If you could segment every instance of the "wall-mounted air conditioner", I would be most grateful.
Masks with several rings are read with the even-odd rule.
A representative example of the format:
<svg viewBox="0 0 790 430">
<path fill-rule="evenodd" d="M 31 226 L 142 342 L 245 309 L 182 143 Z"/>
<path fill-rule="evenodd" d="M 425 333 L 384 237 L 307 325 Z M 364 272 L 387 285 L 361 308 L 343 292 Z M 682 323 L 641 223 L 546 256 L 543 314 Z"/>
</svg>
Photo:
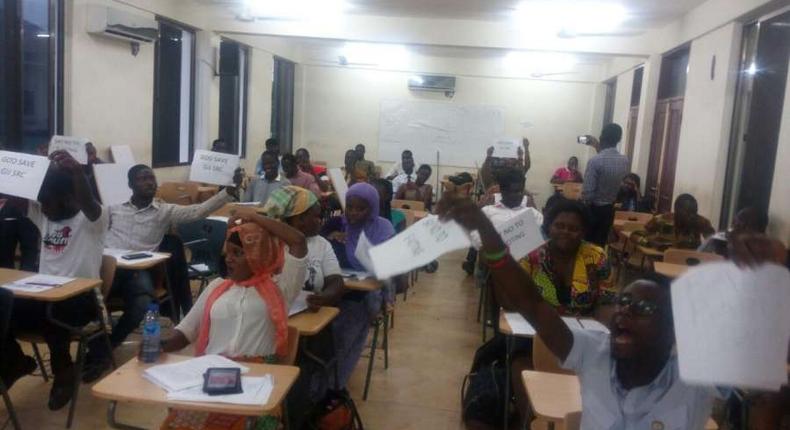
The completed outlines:
<svg viewBox="0 0 790 430">
<path fill-rule="evenodd" d="M 427 75 L 415 75 L 410 78 L 408 83 L 410 91 L 419 91 L 442 92 L 448 97 L 452 97 L 455 94 L 456 78 L 451 76 Z"/>
<path fill-rule="evenodd" d="M 158 34 L 158 24 L 155 19 L 141 15 L 124 11 L 110 7 L 95 5 L 91 5 L 88 9 L 87 31 L 92 34 L 100 35 L 135 43 L 151 43 L 157 40 Z"/>
</svg>

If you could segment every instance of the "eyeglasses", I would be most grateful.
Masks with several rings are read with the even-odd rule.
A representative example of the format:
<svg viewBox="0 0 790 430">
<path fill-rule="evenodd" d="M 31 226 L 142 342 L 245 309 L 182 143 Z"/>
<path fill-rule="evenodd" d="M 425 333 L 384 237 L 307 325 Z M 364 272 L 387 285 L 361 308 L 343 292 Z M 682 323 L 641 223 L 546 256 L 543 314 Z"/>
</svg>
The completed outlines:
<svg viewBox="0 0 790 430">
<path fill-rule="evenodd" d="M 615 304 L 620 308 L 628 308 L 634 315 L 641 316 L 652 316 L 658 311 L 659 307 L 656 303 L 648 300 L 644 300 L 634 301 L 632 294 L 622 294 L 616 299 Z"/>
</svg>

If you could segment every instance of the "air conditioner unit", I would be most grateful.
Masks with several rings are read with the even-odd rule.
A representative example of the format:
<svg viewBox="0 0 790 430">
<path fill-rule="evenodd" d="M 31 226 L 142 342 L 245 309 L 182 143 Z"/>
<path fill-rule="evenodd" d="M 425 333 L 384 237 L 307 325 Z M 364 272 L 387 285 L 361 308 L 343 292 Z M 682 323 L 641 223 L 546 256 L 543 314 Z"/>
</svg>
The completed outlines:
<svg viewBox="0 0 790 430">
<path fill-rule="evenodd" d="M 135 43 L 150 43 L 156 41 L 158 36 L 158 24 L 156 20 L 152 18 L 124 11 L 110 7 L 95 5 L 91 5 L 88 10 L 87 31 L 92 34 L 101 35 Z"/>
<path fill-rule="evenodd" d="M 456 78 L 451 76 L 425 75 L 415 75 L 410 78 L 408 84 L 411 91 L 419 91 L 442 92 L 447 96 L 450 97 L 454 96 L 455 90 Z"/>
</svg>

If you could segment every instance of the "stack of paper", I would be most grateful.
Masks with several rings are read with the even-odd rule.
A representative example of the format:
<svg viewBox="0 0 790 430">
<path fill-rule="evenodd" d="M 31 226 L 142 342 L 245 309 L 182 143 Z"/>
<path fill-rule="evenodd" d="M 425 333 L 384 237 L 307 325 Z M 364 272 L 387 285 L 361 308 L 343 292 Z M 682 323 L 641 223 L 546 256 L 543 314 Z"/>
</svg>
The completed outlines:
<svg viewBox="0 0 790 430">
<path fill-rule="evenodd" d="M 225 403 L 243 405 L 262 405 L 266 404 L 273 390 L 274 385 L 272 375 L 268 374 L 262 377 L 242 377 L 242 393 L 225 395 L 209 395 L 202 391 L 202 387 L 193 387 L 180 391 L 167 393 L 168 400 L 199 402 L 210 402 Z"/>
<path fill-rule="evenodd" d="M 249 372 L 248 368 L 222 356 L 216 355 L 207 355 L 171 364 L 159 365 L 151 367 L 145 370 L 143 374 L 145 378 L 169 392 L 180 391 L 196 387 L 202 387 L 204 378 L 203 376 L 207 369 L 214 367 L 225 368 L 240 368 L 242 373 Z"/>
<path fill-rule="evenodd" d="M 1 286 L 7 289 L 22 292 L 31 292 L 33 293 L 46 291 L 50 289 L 64 285 L 75 280 L 75 278 L 59 276 L 39 274 L 36 274 Z"/>
</svg>

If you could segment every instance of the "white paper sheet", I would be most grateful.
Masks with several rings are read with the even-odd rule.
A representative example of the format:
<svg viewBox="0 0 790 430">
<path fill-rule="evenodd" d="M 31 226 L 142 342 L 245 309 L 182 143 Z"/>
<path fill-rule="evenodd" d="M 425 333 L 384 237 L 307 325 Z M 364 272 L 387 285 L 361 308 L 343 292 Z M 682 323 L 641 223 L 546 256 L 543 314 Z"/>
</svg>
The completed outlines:
<svg viewBox="0 0 790 430">
<path fill-rule="evenodd" d="M 778 390 L 783 383 L 787 383 L 786 365 L 790 332 L 790 271 L 777 265 L 765 265 L 753 270 L 742 270 L 729 261 L 703 264 L 690 270 L 673 282 L 671 292 L 681 380 L 695 384 Z"/>
<path fill-rule="evenodd" d="M 585 319 L 580 318 L 578 321 L 584 329 L 592 331 L 597 331 L 605 333 L 610 333 L 610 331 L 605 325 L 598 321 L 594 319 L 584 318 Z"/>
<path fill-rule="evenodd" d="M 130 166 L 119 164 L 95 164 L 93 168 L 97 186 L 102 202 L 105 206 L 127 202 L 132 197 L 132 191 L 128 184 L 127 174 Z"/>
<path fill-rule="evenodd" d="M 505 312 L 504 316 L 506 320 L 510 326 L 514 336 L 522 336 L 531 337 L 536 335 L 536 331 L 532 325 L 520 314 L 515 312 Z"/>
<path fill-rule="evenodd" d="M 342 269 L 342 276 L 345 278 L 352 278 L 356 279 L 361 280 L 367 279 L 373 277 L 372 273 L 350 270 L 346 269 Z"/>
<path fill-rule="evenodd" d="M 190 170 L 189 181 L 219 185 L 223 186 L 232 185 L 235 172 L 240 163 L 238 155 L 221 153 L 203 150 L 196 150 L 193 159 Z"/>
<path fill-rule="evenodd" d="M 30 200 L 36 200 L 51 160 L 46 157 L 7 151 L 0 151 L 0 194 L 5 194 L 24 198 Z"/>
<path fill-rule="evenodd" d="M 509 248 L 511 256 L 516 260 L 523 258 L 530 252 L 542 245 L 544 242 L 537 220 L 531 210 L 524 210 L 521 214 L 500 225 L 495 227 L 505 243 Z"/>
<path fill-rule="evenodd" d="M 76 161 L 83 165 L 88 164 L 86 145 L 89 140 L 85 138 L 66 136 L 54 135 L 50 142 L 48 150 L 48 155 L 58 150 L 64 150 L 70 154 Z"/>
<path fill-rule="evenodd" d="M 327 170 L 331 182 L 339 200 L 344 211 L 345 209 L 346 200 L 346 196 L 348 189 L 348 185 L 345 180 L 344 176 L 340 168 L 331 168 Z"/>
<path fill-rule="evenodd" d="M 204 393 L 201 386 L 189 388 L 181 391 L 167 393 L 167 400 L 197 402 L 220 403 L 244 405 L 263 405 L 267 403 L 274 387 L 273 378 L 271 374 L 267 374 L 262 377 L 252 377 L 244 376 L 241 381 L 243 393 L 226 395 L 216 395 L 212 396 Z"/>
<path fill-rule="evenodd" d="M 303 312 L 308 309 L 307 297 L 314 293 L 307 291 L 301 290 L 299 294 L 291 305 L 289 309 L 289 317 L 297 314 Z"/>
<path fill-rule="evenodd" d="M 230 218 L 225 216 L 210 216 L 205 218 L 208 220 L 211 220 L 221 222 L 227 224 Z"/>
<path fill-rule="evenodd" d="M 117 164 L 130 167 L 136 164 L 134 156 L 131 149 L 128 145 L 117 145 L 110 147 L 111 152 L 114 163 Z"/>
<path fill-rule="evenodd" d="M 163 253 L 153 252 L 143 252 L 147 254 L 151 254 L 151 257 L 142 258 L 131 260 L 121 258 L 125 255 L 142 253 L 139 251 L 124 250 L 120 249 L 106 248 L 103 251 L 103 255 L 110 256 L 114 257 L 118 263 L 133 264 L 137 264 L 146 263 L 150 261 L 157 261 L 167 256 Z"/>
<path fill-rule="evenodd" d="M 494 151 L 493 156 L 499 158 L 518 158 L 518 149 L 521 144 L 518 140 L 514 139 L 504 139 L 497 141 L 494 145 Z"/>
<path fill-rule="evenodd" d="M 153 366 L 145 370 L 142 374 L 145 378 L 169 392 L 181 391 L 193 387 L 202 387 L 203 383 L 203 375 L 207 369 L 212 367 L 229 368 L 240 368 L 242 373 L 249 372 L 248 368 L 222 356 L 216 355 L 206 355 L 176 363 Z"/>
<path fill-rule="evenodd" d="M 405 273 L 413 269 L 427 264 L 444 254 L 452 251 L 469 247 L 471 242 L 466 232 L 454 221 L 442 223 L 436 215 L 429 215 L 391 239 L 370 249 L 370 255 L 377 279 L 386 279 L 399 274 Z"/>
<path fill-rule="evenodd" d="M 1 286 L 9 290 L 32 293 L 37 293 L 46 291 L 66 284 L 75 280 L 75 278 L 59 276 L 38 274 L 23 278 L 13 282 Z"/>
<path fill-rule="evenodd" d="M 359 262 L 363 265 L 367 271 L 372 272 L 374 271 L 374 266 L 370 256 L 370 250 L 372 246 L 369 241 L 364 232 L 362 232 L 359 237 L 356 249 L 355 250 L 355 256 Z"/>
</svg>

